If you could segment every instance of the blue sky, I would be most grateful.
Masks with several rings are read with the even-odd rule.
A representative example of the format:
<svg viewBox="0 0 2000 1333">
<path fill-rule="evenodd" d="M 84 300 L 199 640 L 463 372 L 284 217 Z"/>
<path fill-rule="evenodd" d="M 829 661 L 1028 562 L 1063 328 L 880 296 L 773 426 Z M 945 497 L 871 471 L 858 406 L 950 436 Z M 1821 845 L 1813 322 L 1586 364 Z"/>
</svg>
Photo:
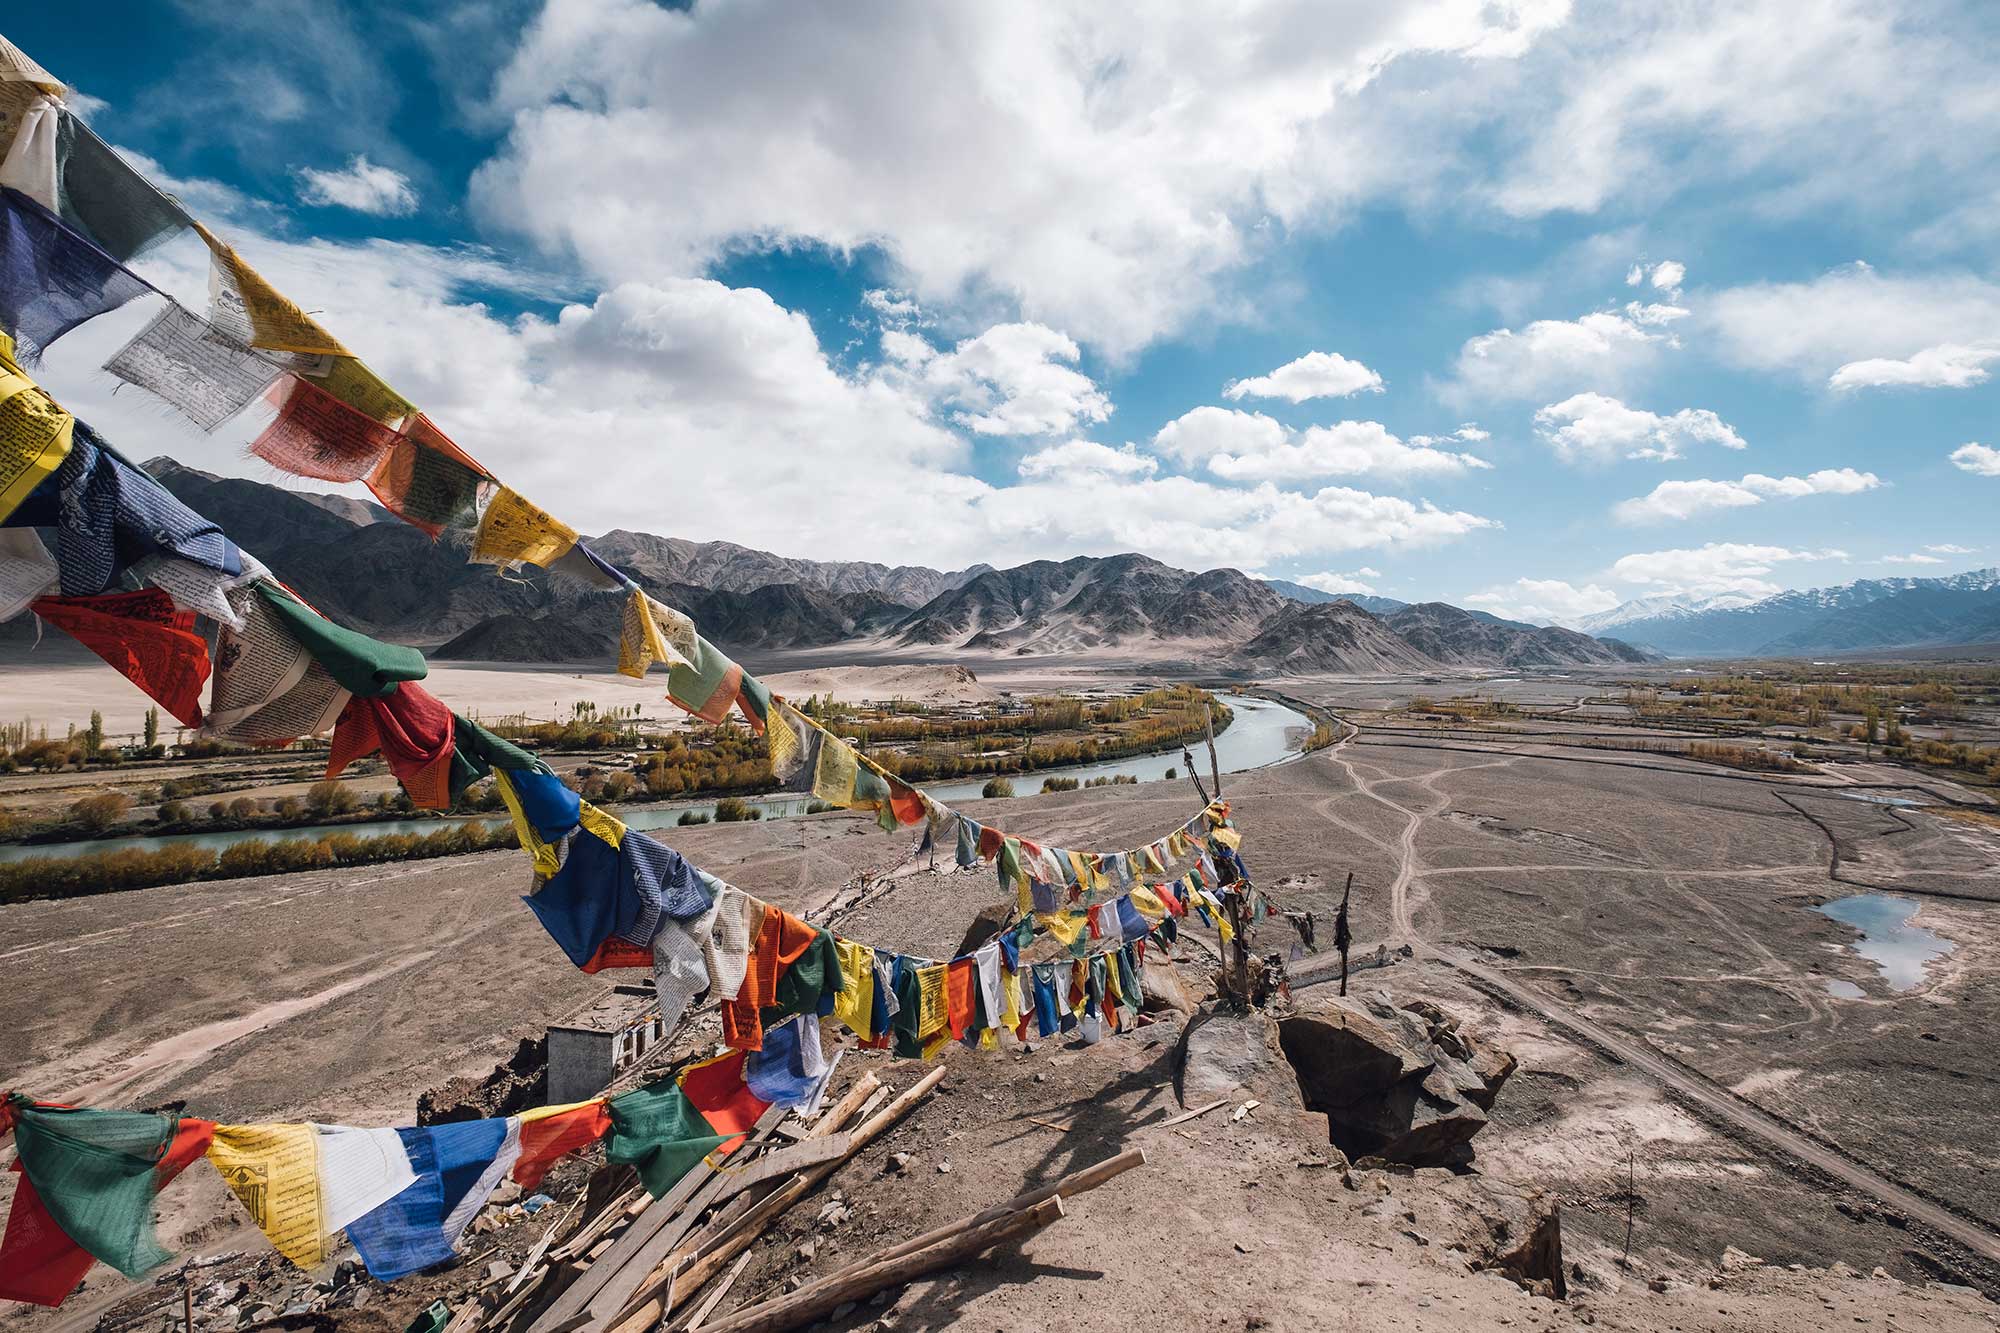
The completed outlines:
<svg viewBox="0 0 2000 1333">
<path fill-rule="evenodd" d="M 186 1 L 17 12 L 5 34 L 78 90 L 75 105 L 501 476 L 586 531 L 628 527 L 802 555 L 953 567 L 1136 549 L 1189 568 L 1222 564 L 1342 590 L 1448 600 L 1540 620 L 1572 620 L 1639 596 L 1701 597 L 1992 565 L 2000 483 L 2000 101 L 1990 91 L 2000 16 L 1983 4 L 1568 4 L 1561 0 L 1236 5 L 1225 12 L 882 4 L 861 9 L 736 0 L 673 10 L 631 0 L 413 6 Z M 147 315 L 133 308 L 73 334 L 48 357 L 57 392 L 131 451 L 279 481 L 241 449 L 252 422 L 205 437 L 110 389 L 95 368 Z M 196 302 L 206 286 L 199 250 L 176 245 L 146 261 L 160 286 Z"/>
</svg>

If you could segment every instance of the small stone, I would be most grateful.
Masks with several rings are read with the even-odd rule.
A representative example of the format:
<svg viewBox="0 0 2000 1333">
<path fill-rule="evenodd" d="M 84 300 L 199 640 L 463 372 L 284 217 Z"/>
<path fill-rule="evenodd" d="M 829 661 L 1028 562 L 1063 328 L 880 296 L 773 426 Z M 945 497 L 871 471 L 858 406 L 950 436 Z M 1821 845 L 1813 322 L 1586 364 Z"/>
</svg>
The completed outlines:
<svg viewBox="0 0 2000 1333">
<path fill-rule="evenodd" d="M 936 1166 L 936 1171 L 940 1174 L 949 1174 L 952 1169 L 949 1160 L 942 1160 Z"/>
<path fill-rule="evenodd" d="M 486 1281 L 491 1282 L 501 1280 L 512 1276 L 515 1270 L 512 1264 L 502 1259 L 495 1259 L 486 1266 Z"/>
<path fill-rule="evenodd" d="M 835 1307 L 830 1313 L 829 1318 L 836 1320 L 843 1319 L 857 1308 L 857 1304 L 852 1301 L 846 1301 Z"/>
<path fill-rule="evenodd" d="M 797 1258 L 804 1262 L 811 1262 L 816 1256 L 816 1243 L 812 1240 L 808 1239 L 797 1246 L 795 1252 Z"/>
<path fill-rule="evenodd" d="M 356 1291 L 351 1300 L 351 1308 L 358 1310 L 366 1307 L 370 1302 L 374 1294 L 374 1288 L 363 1286 Z"/>
<path fill-rule="evenodd" d="M 1233 1244 L 1236 1252 L 1243 1254 L 1249 1254 L 1251 1250 L 1239 1241 Z"/>
<path fill-rule="evenodd" d="M 1663 1276 L 1655 1276 L 1649 1280 L 1648 1285 L 1652 1291 L 1662 1293 L 1668 1290 L 1668 1280 Z"/>
<path fill-rule="evenodd" d="M 893 1174 L 902 1174 L 907 1171 L 912 1160 L 912 1155 L 907 1152 L 896 1152 L 890 1154 L 885 1164 L 885 1172 Z"/>
</svg>

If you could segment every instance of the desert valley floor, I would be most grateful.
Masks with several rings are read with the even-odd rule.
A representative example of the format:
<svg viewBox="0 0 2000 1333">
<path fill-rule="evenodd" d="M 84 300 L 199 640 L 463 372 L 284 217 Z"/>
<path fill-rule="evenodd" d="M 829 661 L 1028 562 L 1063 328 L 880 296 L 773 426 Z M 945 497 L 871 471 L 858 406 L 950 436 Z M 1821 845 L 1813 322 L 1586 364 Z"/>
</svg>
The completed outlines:
<svg viewBox="0 0 2000 1333">
<path fill-rule="evenodd" d="M 1224 780 L 1252 872 L 1285 908 L 1316 912 L 1324 945 L 1344 878 L 1354 873 L 1356 955 L 1408 945 L 1413 956 L 1355 975 L 1354 992 L 1433 999 L 1520 1059 L 1476 1141 L 1476 1172 L 1559 1195 L 1572 1299 L 1553 1303 L 1457 1263 L 1425 1233 L 1462 1181 L 1444 1172 L 1358 1173 L 1347 1187 L 1277 1109 L 1160 1129 L 1176 1102 L 1170 1023 L 1084 1049 L 952 1051 L 945 1098 L 898 1130 L 889 1146 L 917 1155 L 924 1189 L 885 1190 L 879 1151 L 835 1176 L 868 1228 L 826 1246 L 846 1259 L 1137 1141 L 1152 1165 L 1076 1203 L 1061 1226 L 906 1292 L 894 1326 L 1074 1327 L 1080 1318 L 1168 1317 L 1199 1328 L 1567 1327 L 1579 1322 L 1634 1328 L 1990 1327 L 2000 1289 L 2000 1088 L 1990 1038 L 2000 1020 L 2000 823 L 1961 815 L 1949 784 L 1867 764 L 1800 779 L 1562 746 L 1563 735 L 1428 734 L 1363 725 L 1339 745 Z M 591 1007 L 614 979 L 573 970 L 518 901 L 527 879 L 517 854 L 486 855 L 17 905 L 0 912 L 0 1084 L 107 1106 L 186 1102 L 210 1118 L 409 1123 L 419 1093 L 488 1070 L 548 1024 Z M 912 855 L 912 838 L 840 812 L 789 821 L 675 830 L 674 845 L 707 870 L 795 912 L 842 903 L 842 933 L 883 946 L 943 953 L 997 896 L 988 874 L 936 871 Z M 1185 780 L 972 805 L 1014 831 L 1074 845 L 1120 846 L 1198 806 Z M 1920 901 L 1919 924 L 1956 945 L 1911 988 L 1895 991 L 1818 904 L 1872 887 Z M 260 1246 L 211 1174 L 191 1172 L 166 1198 L 166 1238 L 207 1251 Z M 1290 680 L 1287 694 L 1340 711 L 1378 707 L 1411 687 L 1383 681 Z M 0 1327 L 88 1326 L 119 1292 L 101 1273 L 61 1315 L 8 1307 Z M 1545 701 L 1586 687 L 1549 679 L 1510 687 Z M 1282 919 L 1263 926 L 1261 948 L 1287 952 L 1295 938 Z M 863 1054 L 891 1082 L 908 1083 L 914 1067 Z"/>
</svg>

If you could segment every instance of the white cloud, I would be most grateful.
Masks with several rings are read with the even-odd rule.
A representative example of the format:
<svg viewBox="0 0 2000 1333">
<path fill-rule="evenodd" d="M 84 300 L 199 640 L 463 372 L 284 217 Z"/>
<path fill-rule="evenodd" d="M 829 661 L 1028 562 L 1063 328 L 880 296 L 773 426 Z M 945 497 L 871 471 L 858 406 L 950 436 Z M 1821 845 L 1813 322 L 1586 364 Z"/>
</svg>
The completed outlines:
<svg viewBox="0 0 2000 1333">
<path fill-rule="evenodd" d="M 1291 581 L 1335 596 L 1350 595 L 1373 595 L 1376 591 L 1376 586 L 1364 580 L 1381 577 L 1379 571 L 1364 567 L 1351 573 L 1321 572 L 1299 576 Z"/>
<path fill-rule="evenodd" d="M 1204 466 L 1211 458 L 1222 455 L 1244 456 L 1268 453 L 1284 447 L 1289 433 L 1281 423 L 1266 415 L 1205 405 L 1191 410 L 1160 428 L 1152 442 L 1156 449 L 1190 466 Z"/>
<path fill-rule="evenodd" d="M 342 207 L 377 216 L 406 216 L 415 212 L 418 206 L 418 197 L 408 176 L 392 168 L 371 162 L 364 154 L 355 154 L 342 170 L 300 169 L 297 173 L 300 199 L 308 205 Z"/>
<path fill-rule="evenodd" d="M 1770 498 L 1790 499 L 1819 494 L 1849 495 L 1873 489 L 1882 484 L 1876 474 L 1846 468 L 1815 471 L 1807 476 L 1773 477 L 1752 473 L 1736 481 L 1699 479 L 1661 482 L 1650 494 L 1618 503 L 1613 512 L 1621 521 L 1636 522 L 1686 519 L 1711 510 L 1755 506 Z"/>
<path fill-rule="evenodd" d="M 1648 327 L 1662 327 L 1686 318 L 1692 313 L 1689 308 L 1673 304 L 1632 302 L 1624 307 L 1626 318 L 1636 324 Z"/>
<path fill-rule="evenodd" d="M 1318 478 L 1345 475 L 1376 475 L 1396 479 L 1457 476 L 1492 466 L 1475 455 L 1436 448 L 1417 441 L 1404 442 L 1379 423 L 1350 421 L 1292 432 L 1265 415 L 1204 406 L 1166 424 L 1154 437 L 1155 448 L 1228 480 L 1251 481 Z"/>
<path fill-rule="evenodd" d="M 1224 397 L 1235 401 L 1247 396 L 1284 399 L 1296 403 L 1312 398 L 1349 396 L 1363 391 L 1380 393 L 1385 389 L 1382 377 L 1367 366 L 1338 354 L 1313 351 L 1265 375 L 1231 382 L 1224 390 Z"/>
<path fill-rule="evenodd" d="M 1611 590 L 1594 583 L 1577 586 L 1565 580 L 1543 580 L 1520 578 L 1511 583 L 1492 587 L 1464 598 L 1465 605 L 1485 610 L 1505 618 L 1537 624 L 1572 625 L 1584 616 L 1610 609 L 1620 604 L 1621 599 Z"/>
<path fill-rule="evenodd" d="M 1934 566 L 1946 563 L 1941 557 L 1922 553 L 1912 553 L 1901 555 L 1882 556 L 1879 563 L 1899 565 Z"/>
<path fill-rule="evenodd" d="M 1087 440 L 1071 440 L 1058 445 L 1048 446 L 1023 458 L 1017 468 L 1022 477 L 1035 479 L 1083 474 L 1132 478 L 1150 476 L 1157 472 L 1157 460 L 1139 453 L 1135 445 L 1129 443 L 1120 449 Z"/>
<path fill-rule="evenodd" d="M 1969 442 L 1952 452 L 1949 459 L 1957 468 L 1976 475 L 2000 477 L 2000 450 L 1975 442 Z"/>
<path fill-rule="evenodd" d="M 1932 373 L 1942 373 L 1964 358 L 1934 355 L 1941 349 L 1989 346 L 2000 342 L 2000 283 L 1960 272 L 1888 277 L 1866 263 L 1852 263 L 1805 282 L 1751 284 L 1705 294 L 1696 323 L 1725 362 L 1744 369 L 1793 372 L 1810 381 L 1828 382 L 1851 366 L 1921 359 Z M 1850 382 L 1835 387 L 1860 387 L 1896 372 L 1886 368 L 1847 371 Z"/>
<path fill-rule="evenodd" d="M 1225 288 L 1279 230 L 1335 225 L 1351 205 L 1440 170 L 1440 154 L 1413 144 L 1434 112 L 1375 87 L 1407 61 L 1446 60 L 1455 73 L 1518 58 L 1568 17 L 1568 0 L 1437 0 L 1347 9 L 1336 23 L 1295 0 L 1250 5 L 1231 16 L 1232 40 L 1217 41 L 1212 15 L 1049 4 L 891 7 L 858 11 L 756 4 L 663 6 L 644 0 L 551 0 L 494 84 L 493 111 L 512 118 L 505 146 L 471 183 L 477 213 L 579 259 L 604 281 L 693 274 L 734 249 L 812 241 L 844 254 L 874 246 L 897 270 L 897 281 L 927 303 L 994 295 L 1017 317 L 1063 329 L 1118 358 L 1187 323 L 1249 311 Z"/>
<path fill-rule="evenodd" d="M 1733 449 L 1745 449 L 1745 441 L 1712 411 L 1705 409 L 1683 409 L 1667 417 L 1628 406 L 1619 400 L 1599 393 L 1582 393 L 1539 409 L 1534 416 L 1540 432 L 1563 461 L 1607 461 L 1620 458 L 1666 461 L 1681 457 L 1686 445 L 1714 444 Z"/>
<path fill-rule="evenodd" d="M 1978 549 L 1957 544 L 1944 543 L 1942 544 L 1926 544 L 1923 549 L 1928 552 L 1944 555 L 1964 555 L 1973 554 Z"/>
<path fill-rule="evenodd" d="M 1411 436 L 1409 443 L 1425 448 L 1454 442 L 1473 443 L 1485 442 L 1491 438 L 1490 433 L 1473 423 L 1465 423 L 1447 435 L 1442 436 L 1422 435 Z"/>
<path fill-rule="evenodd" d="M 1943 344 L 1923 349 L 1906 358 L 1876 357 L 1844 363 L 1829 378 L 1829 387 L 1838 390 L 1880 387 L 1966 388 L 1989 380 L 1988 364 L 2000 360 L 2000 342 L 1981 344 Z"/>
<path fill-rule="evenodd" d="M 1701 547 L 1628 554 L 1617 560 L 1610 569 L 1611 577 L 1626 582 L 1653 586 L 1666 593 L 1708 595 L 1730 592 L 1766 597 L 1782 589 L 1768 578 L 1780 563 L 1843 560 L 1846 553 L 1835 550 L 1815 551 L 1768 545 L 1733 543 L 1710 543 Z"/>
<path fill-rule="evenodd" d="M 918 383 L 929 396 L 952 409 L 952 420 L 977 434 L 1019 436 L 1062 434 L 1086 423 L 1102 422 L 1112 413 L 1111 401 L 1088 376 L 1073 368 L 1081 353 L 1075 342 L 1060 332 L 1035 324 L 1010 323 L 994 326 L 942 353 L 920 335 L 899 329 L 886 329 L 881 337 L 884 354 Z"/>
<path fill-rule="evenodd" d="M 1618 314 L 1598 312 L 1573 320 L 1536 320 L 1519 331 L 1504 328 L 1468 339 L 1455 361 L 1454 379 L 1444 387 L 1447 400 L 1483 399 L 1503 400 L 1545 397 L 1590 385 L 1620 382 L 1652 362 L 1662 348 L 1676 345 L 1669 334 L 1648 331 L 1641 323 Z"/>
<path fill-rule="evenodd" d="M 1650 284 L 1656 289 L 1672 294 L 1677 294 L 1686 276 L 1685 265 L 1677 261 L 1665 261 L 1655 265 L 1650 274 Z"/>
</svg>

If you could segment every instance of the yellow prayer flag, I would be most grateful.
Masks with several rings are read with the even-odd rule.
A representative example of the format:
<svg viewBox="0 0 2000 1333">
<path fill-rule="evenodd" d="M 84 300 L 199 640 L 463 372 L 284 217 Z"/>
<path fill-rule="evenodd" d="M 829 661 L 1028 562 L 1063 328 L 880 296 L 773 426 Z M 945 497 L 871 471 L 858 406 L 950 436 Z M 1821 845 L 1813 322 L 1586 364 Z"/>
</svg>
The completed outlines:
<svg viewBox="0 0 2000 1333">
<path fill-rule="evenodd" d="M 627 827 L 615 817 L 583 801 L 579 801 L 581 825 L 614 849 L 620 848 Z"/>
<path fill-rule="evenodd" d="M 248 342 L 253 346 L 269 350 L 310 355 L 350 356 L 346 348 L 294 303 L 280 293 L 227 245 L 197 221 L 194 228 L 210 249 L 213 262 L 211 296 L 216 306 L 214 322 L 225 329 L 247 324 Z"/>
<path fill-rule="evenodd" d="M 1217 827 L 1212 834 L 1213 839 L 1233 851 L 1240 848 L 1242 839 L 1239 831 L 1233 828 Z"/>
<path fill-rule="evenodd" d="M 1022 1016 L 1020 993 L 1021 976 L 1019 970 L 1003 968 L 1001 978 L 1002 1010 L 1000 1025 L 1011 1032 L 1019 1026 Z"/>
<path fill-rule="evenodd" d="M 516 1118 L 525 1123 L 582 1109 L 597 1102 L 603 1102 L 603 1097 L 580 1102 L 556 1105 L 549 1105 L 526 1109 L 516 1113 Z"/>
<path fill-rule="evenodd" d="M 1157 919 L 1167 914 L 1168 909 L 1157 893 L 1149 887 L 1139 886 L 1131 890 L 1128 896 L 1135 909 L 1148 918 Z"/>
<path fill-rule="evenodd" d="M 1087 914 L 1061 910 L 1053 912 L 1037 913 L 1036 920 L 1043 929 L 1066 947 L 1070 946 L 1087 927 Z"/>
<path fill-rule="evenodd" d="M 546 880 L 554 877 L 560 869 L 560 853 L 556 847 L 542 839 L 528 820 L 506 770 L 496 769 L 493 776 L 494 784 L 513 822 L 520 845 L 531 857 L 534 874 L 538 880 Z"/>
<path fill-rule="evenodd" d="M 697 635 L 692 621 L 680 612 L 656 602 L 639 589 L 635 588 L 629 593 L 623 613 L 618 671 L 636 678 L 644 676 L 654 662 L 661 662 L 670 667 L 688 665 L 696 652 Z"/>
<path fill-rule="evenodd" d="M 518 561 L 545 567 L 573 549 L 578 533 L 503 484 L 482 515 L 471 558 L 475 563 L 504 564 Z"/>
<path fill-rule="evenodd" d="M 925 1053 L 928 1058 L 932 1039 L 942 1034 L 947 1038 L 949 1033 L 947 987 L 948 964 L 936 964 L 917 970 L 919 990 L 918 1036 L 925 1044 Z"/>
<path fill-rule="evenodd" d="M 251 1125 L 217 1125 L 206 1156 L 277 1251 L 300 1268 L 313 1268 L 330 1257 L 329 1238 L 322 1229 L 317 1133 L 308 1124 L 255 1124 Z"/>
<path fill-rule="evenodd" d="M 766 731 L 766 738 L 773 775 L 781 781 L 789 780 L 801 766 L 809 735 L 805 719 L 780 698 L 774 696 Z"/>
<path fill-rule="evenodd" d="M 842 972 L 842 987 L 835 1000 L 833 1017 L 864 1041 L 873 1039 L 872 1018 L 874 991 L 874 949 L 858 942 L 836 938 L 835 946 Z"/>
<path fill-rule="evenodd" d="M 1105 956 L 1106 988 L 1107 1007 L 1115 1008 L 1125 1004 L 1116 957 Z"/>
<path fill-rule="evenodd" d="M 1167 837 L 1167 848 L 1171 858 L 1177 860 L 1185 856 L 1187 847 L 1187 840 L 1182 830 L 1176 829 Z"/>
<path fill-rule="evenodd" d="M 363 415 L 385 425 L 397 425 L 416 410 L 414 405 L 394 390 L 357 357 L 334 357 L 325 376 L 306 375 L 307 379 L 332 396 Z"/>
<path fill-rule="evenodd" d="M 812 790 L 813 797 L 846 809 L 853 804 L 859 767 L 855 750 L 837 735 L 827 732 L 822 739 Z"/>
<path fill-rule="evenodd" d="M 979 1049 L 989 1051 L 998 1049 L 998 1030 L 994 1028 L 986 1028 L 979 1033 Z"/>
<path fill-rule="evenodd" d="M 70 451 L 74 422 L 15 362 L 13 339 L 0 332 L 0 519 L 4 519 L 60 465 Z"/>
</svg>

